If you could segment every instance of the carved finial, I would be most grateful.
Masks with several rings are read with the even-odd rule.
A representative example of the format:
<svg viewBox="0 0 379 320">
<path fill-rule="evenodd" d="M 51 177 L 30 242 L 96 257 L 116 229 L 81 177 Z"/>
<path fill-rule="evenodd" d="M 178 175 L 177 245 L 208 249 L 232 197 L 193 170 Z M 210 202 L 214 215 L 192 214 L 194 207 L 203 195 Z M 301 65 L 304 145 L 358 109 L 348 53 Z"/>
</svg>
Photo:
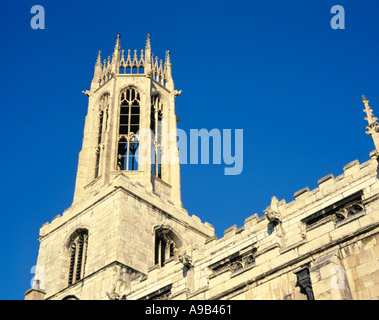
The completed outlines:
<svg viewBox="0 0 379 320">
<path fill-rule="evenodd" d="M 100 80 L 102 72 L 101 53 L 101 51 L 98 51 L 94 71 L 94 76 L 91 82 L 91 86 L 90 90 L 92 91 L 98 88 L 100 84 Z"/>
<path fill-rule="evenodd" d="M 141 49 L 139 64 L 142 65 L 144 64 L 144 51 L 145 50 Z"/>
<path fill-rule="evenodd" d="M 118 34 L 116 36 L 116 41 L 115 50 L 118 49 L 116 50 L 120 49 L 120 40 L 121 36 L 122 35 Z"/>
<path fill-rule="evenodd" d="M 121 35 L 117 33 L 116 38 L 116 42 L 113 54 L 112 55 L 112 59 L 111 74 L 115 74 L 119 73 L 120 52 L 120 39 Z"/>
<path fill-rule="evenodd" d="M 368 125 L 366 127 L 366 134 L 370 135 L 372 138 L 377 151 L 379 151 L 379 125 L 377 121 L 379 119 L 374 116 L 373 111 L 369 105 L 369 101 L 363 94 L 362 99 L 363 104 L 364 103 L 365 107 L 364 112 L 366 113 L 367 117 L 364 119 L 368 121 Z"/>
<path fill-rule="evenodd" d="M 167 50 L 166 53 L 166 59 L 165 63 L 170 64 L 171 64 L 170 50 Z"/>
<path fill-rule="evenodd" d="M 133 58 L 133 65 L 137 65 L 138 64 L 138 60 L 137 51 L 135 48 Z"/>
<path fill-rule="evenodd" d="M 369 105 L 369 101 L 363 94 L 362 99 L 363 104 L 364 102 L 365 107 L 364 112 L 366 113 L 367 117 L 364 119 L 368 121 L 368 125 L 366 127 L 366 134 L 370 135 L 373 138 L 375 146 L 377 146 L 377 150 L 379 147 L 379 141 L 377 141 L 379 137 L 377 137 L 378 135 L 379 129 L 379 125 L 377 121 L 379 119 L 374 116 L 373 111 Z M 373 134 L 374 135 L 376 136 L 374 138 Z"/>
<path fill-rule="evenodd" d="M 144 70 L 144 71 L 148 73 L 152 68 L 152 58 L 151 47 L 150 40 L 150 36 L 148 33 L 146 40 L 145 53 Z"/>
<path fill-rule="evenodd" d="M 368 121 L 368 126 L 371 126 L 375 124 L 378 119 L 374 116 L 373 111 L 369 105 L 369 101 L 363 94 L 362 99 L 363 104 L 364 102 L 365 108 L 363 111 L 366 113 L 367 117 L 364 119 Z"/>
<path fill-rule="evenodd" d="M 151 35 L 147 34 L 146 41 L 146 45 L 145 49 L 147 50 L 151 50 L 150 36 Z"/>
<path fill-rule="evenodd" d="M 101 52 L 99 49 L 97 56 L 96 65 L 101 65 Z"/>
</svg>

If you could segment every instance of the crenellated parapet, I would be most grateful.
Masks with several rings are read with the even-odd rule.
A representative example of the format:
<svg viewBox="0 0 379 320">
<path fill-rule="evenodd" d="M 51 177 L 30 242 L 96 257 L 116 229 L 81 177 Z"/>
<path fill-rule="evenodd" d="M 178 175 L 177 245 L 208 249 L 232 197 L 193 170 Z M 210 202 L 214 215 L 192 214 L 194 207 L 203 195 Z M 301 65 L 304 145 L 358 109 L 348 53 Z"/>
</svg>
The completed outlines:
<svg viewBox="0 0 379 320">
<path fill-rule="evenodd" d="M 345 165 L 341 175 L 328 174 L 317 181 L 318 187 L 313 189 L 306 187 L 294 193 L 294 198 L 290 203 L 272 196 L 270 205 L 264 210 L 264 215 L 255 214 L 245 219 L 244 225 L 240 227 L 234 225 L 226 229 L 220 239 L 214 236 L 205 241 L 205 245 L 191 249 L 192 265 L 186 280 L 178 276 L 178 282 L 172 284 L 170 298 L 180 297 L 188 299 L 362 299 L 364 292 L 368 298 L 375 298 L 375 293 L 369 295 L 356 284 L 364 277 L 370 278 L 375 277 L 375 265 L 377 258 L 374 251 L 378 249 L 379 211 L 379 189 L 377 151 L 370 152 L 370 160 L 360 164 L 358 159 Z M 170 270 L 154 270 L 152 274 L 148 274 L 143 286 L 144 291 L 150 291 L 150 277 L 163 281 L 167 273 L 174 274 L 174 269 L 180 270 L 180 265 L 172 263 Z M 135 283 L 135 294 L 129 297 L 138 297 L 139 283 Z M 175 290 L 180 287 L 179 282 L 184 291 Z"/>
<path fill-rule="evenodd" d="M 373 293 L 369 294 L 358 286 L 362 278 L 371 279 L 375 278 L 378 244 L 379 216 L 379 183 L 377 177 L 377 158 L 371 152 L 371 159 L 361 165 L 357 160 L 345 165 L 343 174 L 336 176 L 330 174 L 318 180 L 318 188 L 311 190 L 307 187 L 295 192 L 293 201 L 289 202 L 272 197 L 270 205 L 264 210 L 265 214 L 260 216 L 255 214 L 247 218 L 241 228 L 234 225 L 226 229 L 222 237 L 213 236 L 207 239 L 203 246 L 187 246 L 186 251 L 192 263 L 185 265 L 178 259 L 171 259 L 164 268 L 151 268 L 146 276 L 135 278 L 129 289 L 122 292 L 125 299 L 140 299 L 149 298 L 156 295 L 163 299 L 200 299 L 204 300 L 229 299 L 282 299 L 286 300 L 311 299 L 362 299 L 364 292 L 368 298 L 375 299 L 374 284 L 368 284 Z"/>
</svg>

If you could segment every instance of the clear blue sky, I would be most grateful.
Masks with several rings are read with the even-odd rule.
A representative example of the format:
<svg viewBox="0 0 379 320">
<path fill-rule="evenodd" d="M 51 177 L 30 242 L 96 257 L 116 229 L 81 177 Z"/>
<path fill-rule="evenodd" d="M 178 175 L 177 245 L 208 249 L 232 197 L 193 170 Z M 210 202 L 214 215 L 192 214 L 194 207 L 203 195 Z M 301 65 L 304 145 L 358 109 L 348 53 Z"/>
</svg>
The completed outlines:
<svg viewBox="0 0 379 320">
<path fill-rule="evenodd" d="M 113 52 L 116 34 L 120 32 L 123 49 L 144 49 L 146 34 L 151 34 L 153 53 L 163 58 L 165 50 L 171 50 L 175 85 L 184 92 L 176 101 L 177 114 L 182 120 L 178 126 L 187 131 L 191 129 L 244 129 L 244 170 L 239 176 L 224 176 L 224 165 L 182 165 L 182 203 L 189 212 L 214 225 L 217 235 L 221 237 L 225 229 L 233 225 L 242 226 L 246 218 L 255 213 L 262 215 L 272 196 L 291 202 L 294 193 L 307 185 L 311 190 L 317 187 L 317 180 L 332 172 L 336 176 L 343 173 L 343 166 L 354 160 L 367 161 L 374 146 L 370 137 L 365 134 L 365 124 L 361 95 L 365 94 L 379 117 L 379 38 L 379 1 L 322 0 L 302 1 L 288 0 L 184 1 L 180 0 L 140 1 L 5 0 L 1 2 L 0 18 L 1 48 L 0 52 L 1 74 L 1 157 L 2 179 L 0 197 L 2 251 L 0 269 L 1 276 L 0 299 L 22 299 L 32 277 L 30 270 L 37 260 L 39 227 L 71 206 L 78 156 L 82 143 L 84 120 L 87 110 L 87 98 L 81 92 L 89 88 L 98 49 L 108 56 Z M 346 30 L 334 30 L 330 27 L 331 7 L 337 4 L 345 6 Z M 46 30 L 32 30 L 30 8 L 36 4 L 44 6 L 46 13 Z"/>
</svg>

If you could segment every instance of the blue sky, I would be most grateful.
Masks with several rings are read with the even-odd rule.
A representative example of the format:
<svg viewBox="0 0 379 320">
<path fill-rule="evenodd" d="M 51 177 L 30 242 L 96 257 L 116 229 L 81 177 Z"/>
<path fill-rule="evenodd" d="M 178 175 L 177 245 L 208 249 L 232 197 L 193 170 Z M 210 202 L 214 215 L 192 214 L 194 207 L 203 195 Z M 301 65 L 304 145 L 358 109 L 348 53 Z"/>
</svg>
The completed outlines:
<svg viewBox="0 0 379 320">
<path fill-rule="evenodd" d="M 189 212 L 214 225 L 217 235 L 221 237 L 225 229 L 233 225 L 242 226 L 246 218 L 255 213 L 262 215 L 272 196 L 291 202 L 295 192 L 307 186 L 311 189 L 317 188 L 317 180 L 332 172 L 336 176 L 343 173 L 343 166 L 354 160 L 367 161 L 374 146 L 370 137 L 365 134 L 365 124 L 361 95 L 365 94 L 379 117 L 379 38 L 379 4 L 377 0 L 257 1 L 196 1 L 169 0 L 159 1 L 34 1 L 16 1 L 6 0 L 1 3 L 0 18 L 1 103 L 0 132 L 2 138 L 0 164 L 2 168 L 0 230 L 2 247 L 0 299 L 22 299 L 32 277 L 30 270 L 37 260 L 39 227 L 71 206 L 74 188 L 78 156 L 82 143 L 84 120 L 87 110 L 87 98 L 81 91 L 89 89 L 98 49 L 107 56 L 112 54 L 117 33 L 122 34 L 121 43 L 123 49 L 144 49 L 146 34 L 150 33 L 153 53 L 164 59 L 165 50 L 171 50 L 175 85 L 184 92 L 176 101 L 177 115 L 182 119 L 178 126 L 187 132 L 191 129 L 244 129 L 244 165 L 242 173 L 236 176 L 224 176 L 224 165 L 182 165 L 181 170 L 183 205 Z M 45 7 L 46 21 L 45 30 L 32 30 L 30 9 L 36 3 Z M 346 30 L 332 30 L 330 8 L 338 4 L 345 7 Z"/>
</svg>

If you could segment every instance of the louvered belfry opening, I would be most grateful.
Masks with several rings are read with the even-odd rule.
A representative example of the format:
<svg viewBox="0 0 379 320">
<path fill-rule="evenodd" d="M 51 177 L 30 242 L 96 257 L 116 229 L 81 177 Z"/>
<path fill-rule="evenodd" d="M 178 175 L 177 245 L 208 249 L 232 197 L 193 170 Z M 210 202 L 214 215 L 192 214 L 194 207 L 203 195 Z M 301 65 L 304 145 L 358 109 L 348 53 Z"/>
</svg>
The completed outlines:
<svg viewBox="0 0 379 320">
<path fill-rule="evenodd" d="M 86 255 L 88 240 L 88 231 L 85 229 L 79 229 L 71 236 L 69 245 L 70 251 L 70 259 L 69 270 L 68 283 L 69 285 L 73 284 L 78 281 L 84 277 L 84 271 L 85 267 Z"/>
</svg>

